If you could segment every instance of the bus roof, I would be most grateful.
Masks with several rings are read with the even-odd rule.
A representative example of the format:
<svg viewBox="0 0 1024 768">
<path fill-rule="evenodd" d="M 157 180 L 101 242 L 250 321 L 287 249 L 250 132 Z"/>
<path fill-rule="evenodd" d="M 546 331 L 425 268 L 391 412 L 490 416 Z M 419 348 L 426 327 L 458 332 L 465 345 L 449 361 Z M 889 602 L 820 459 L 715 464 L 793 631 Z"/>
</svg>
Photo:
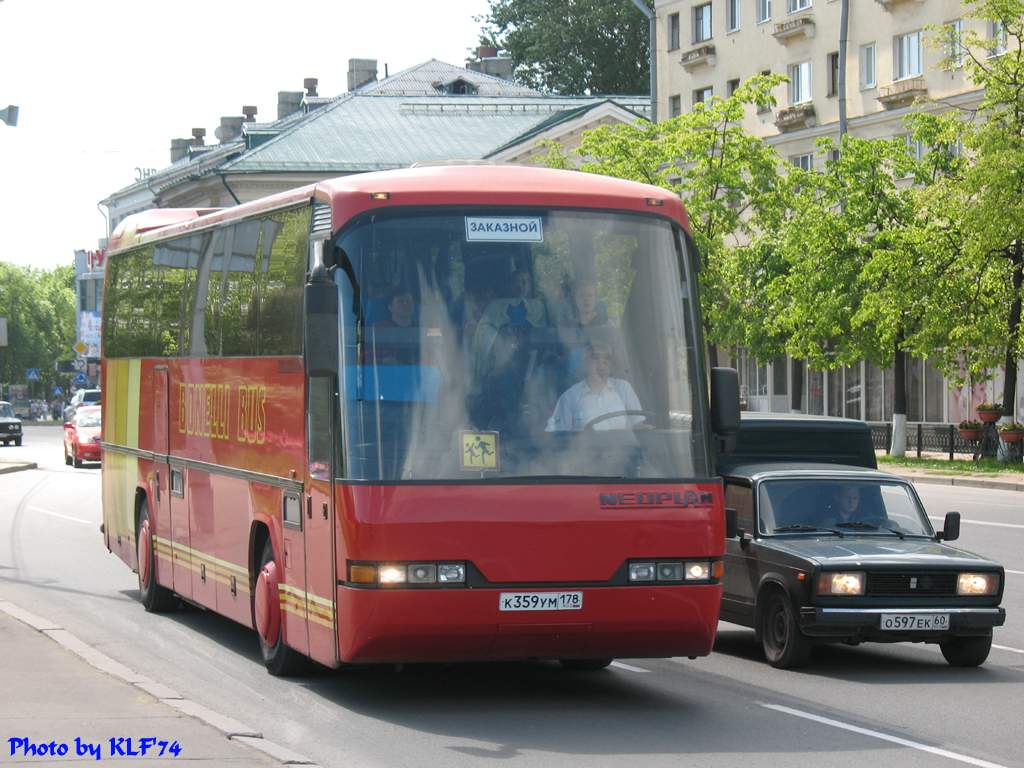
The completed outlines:
<svg viewBox="0 0 1024 768">
<path fill-rule="evenodd" d="M 395 206 L 482 205 L 601 208 L 657 214 L 677 221 L 689 232 L 689 220 L 678 196 L 660 187 L 590 173 L 509 165 L 451 165 L 414 168 L 359 174 L 326 180 L 230 208 L 155 209 L 130 216 L 120 223 L 111 237 L 107 252 L 114 252 L 146 241 L 161 239 L 229 220 L 234 220 L 314 199 L 331 204 L 334 227 L 367 210 L 391 208 Z M 388 193 L 385 199 L 371 198 L 374 193 Z"/>
</svg>

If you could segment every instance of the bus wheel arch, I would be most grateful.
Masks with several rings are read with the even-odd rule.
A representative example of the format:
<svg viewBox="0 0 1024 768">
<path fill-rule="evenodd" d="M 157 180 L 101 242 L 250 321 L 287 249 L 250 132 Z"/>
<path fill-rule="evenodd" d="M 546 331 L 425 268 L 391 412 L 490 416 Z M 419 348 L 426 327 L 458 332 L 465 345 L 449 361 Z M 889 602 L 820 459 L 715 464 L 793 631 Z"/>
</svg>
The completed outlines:
<svg viewBox="0 0 1024 768">
<path fill-rule="evenodd" d="M 281 573 L 269 530 L 264 524 L 255 524 L 251 536 L 250 563 L 253 625 L 257 633 L 261 654 L 268 671 L 274 676 L 288 676 L 301 673 L 306 669 L 304 656 L 284 643 L 283 618 L 280 605 L 279 588 Z"/>
<path fill-rule="evenodd" d="M 173 609 L 177 604 L 174 592 L 159 584 L 156 575 L 156 558 L 153 527 L 150 515 L 147 495 L 142 489 L 138 489 L 136 495 L 136 527 L 135 525 L 137 569 L 140 599 L 146 611 L 153 613 L 162 613 Z"/>
</svg>

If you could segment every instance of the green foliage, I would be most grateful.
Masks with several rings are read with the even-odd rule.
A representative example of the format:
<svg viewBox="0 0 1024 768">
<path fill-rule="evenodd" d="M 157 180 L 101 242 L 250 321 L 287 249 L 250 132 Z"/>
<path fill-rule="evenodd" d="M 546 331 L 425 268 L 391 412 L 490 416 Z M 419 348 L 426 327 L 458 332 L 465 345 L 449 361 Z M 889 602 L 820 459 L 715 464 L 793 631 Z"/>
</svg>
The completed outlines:
<svg viewBox="0 0 1024 768">
<path fill-rule="evenodd" d="M 55 384 L 66 384 L 66 376 L 58 377 L 55 371 L 56 360 L 69 358 L 76 334 L 76 305 L 74 269 L 69 265 L 47 271 L 15 266 L 0 261 L 0 316 L 7 317 L 8 335 L 8 347 L 0 347 L 0 383 L 24 383 L 25 371 L 29 368 L 39 368 L 41 381 L 33 387 L 31 396 L 48 398 Z"/>
<path fill-rule="evenodd" d="M 649 21 L 629 0 L 489 0 L 490 9 L 487 15 L 476 20 L 485 22 L 480 39 L 482 44 L 494 45 L 508 52 L 513 60 L 515 81 L 540 90 L 570 95 L 599 94 L 643 94 L 649 92 Z"/>
</svg>

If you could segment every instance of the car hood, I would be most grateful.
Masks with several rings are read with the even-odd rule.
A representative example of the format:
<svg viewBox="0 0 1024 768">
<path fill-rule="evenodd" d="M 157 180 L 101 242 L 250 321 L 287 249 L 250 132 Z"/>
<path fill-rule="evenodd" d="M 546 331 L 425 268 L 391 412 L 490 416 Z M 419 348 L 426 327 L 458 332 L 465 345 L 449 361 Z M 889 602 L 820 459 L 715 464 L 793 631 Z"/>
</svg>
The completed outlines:
<svg viewBox="0 0 1024 768">
<path fill-rule="evenodd" d="M 21 419 L 14 417 L 0 417 L 0 423 L 21 423 Z"/>
<path fill-rule="evenodd" d="M 996 566 L 994 562 L 964 550 L 932 540 L 907 538 L 902 540 L 894 536 L 847 536 L 841 539 L 832 537 L 827 538 L 771 539 L 765 541 L 766 546 L 799 557 L 809 559 L 820 565 L 845 567 L 857 565 L 891 565 L 925 567 L 933 566 L 974 567 L 982 564 Z"/>
<path fill-rule="evenodd" d="M 101 428 L 97 427 L 79 427 L 75 429 L 75 431 L 80 441 L 84 441 L 101 435 Z"/>
</svg>

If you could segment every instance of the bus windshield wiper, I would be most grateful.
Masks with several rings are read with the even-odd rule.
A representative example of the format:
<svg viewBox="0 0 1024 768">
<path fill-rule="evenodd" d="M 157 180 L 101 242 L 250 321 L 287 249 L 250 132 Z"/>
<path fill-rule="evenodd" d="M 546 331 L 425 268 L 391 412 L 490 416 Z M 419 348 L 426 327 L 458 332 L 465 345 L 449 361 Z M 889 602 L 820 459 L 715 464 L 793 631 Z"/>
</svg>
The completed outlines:
<svg viewBox="0 0 1024 768">
<path fill-rule="evenodd" d="M 834 528 L 825 528 L 809 524 L 790 524 L 774 528 L 773 533 L 798 532 L 826 532 L 834 534 L 842 538 L 844 533 Z"/>
</svg>

